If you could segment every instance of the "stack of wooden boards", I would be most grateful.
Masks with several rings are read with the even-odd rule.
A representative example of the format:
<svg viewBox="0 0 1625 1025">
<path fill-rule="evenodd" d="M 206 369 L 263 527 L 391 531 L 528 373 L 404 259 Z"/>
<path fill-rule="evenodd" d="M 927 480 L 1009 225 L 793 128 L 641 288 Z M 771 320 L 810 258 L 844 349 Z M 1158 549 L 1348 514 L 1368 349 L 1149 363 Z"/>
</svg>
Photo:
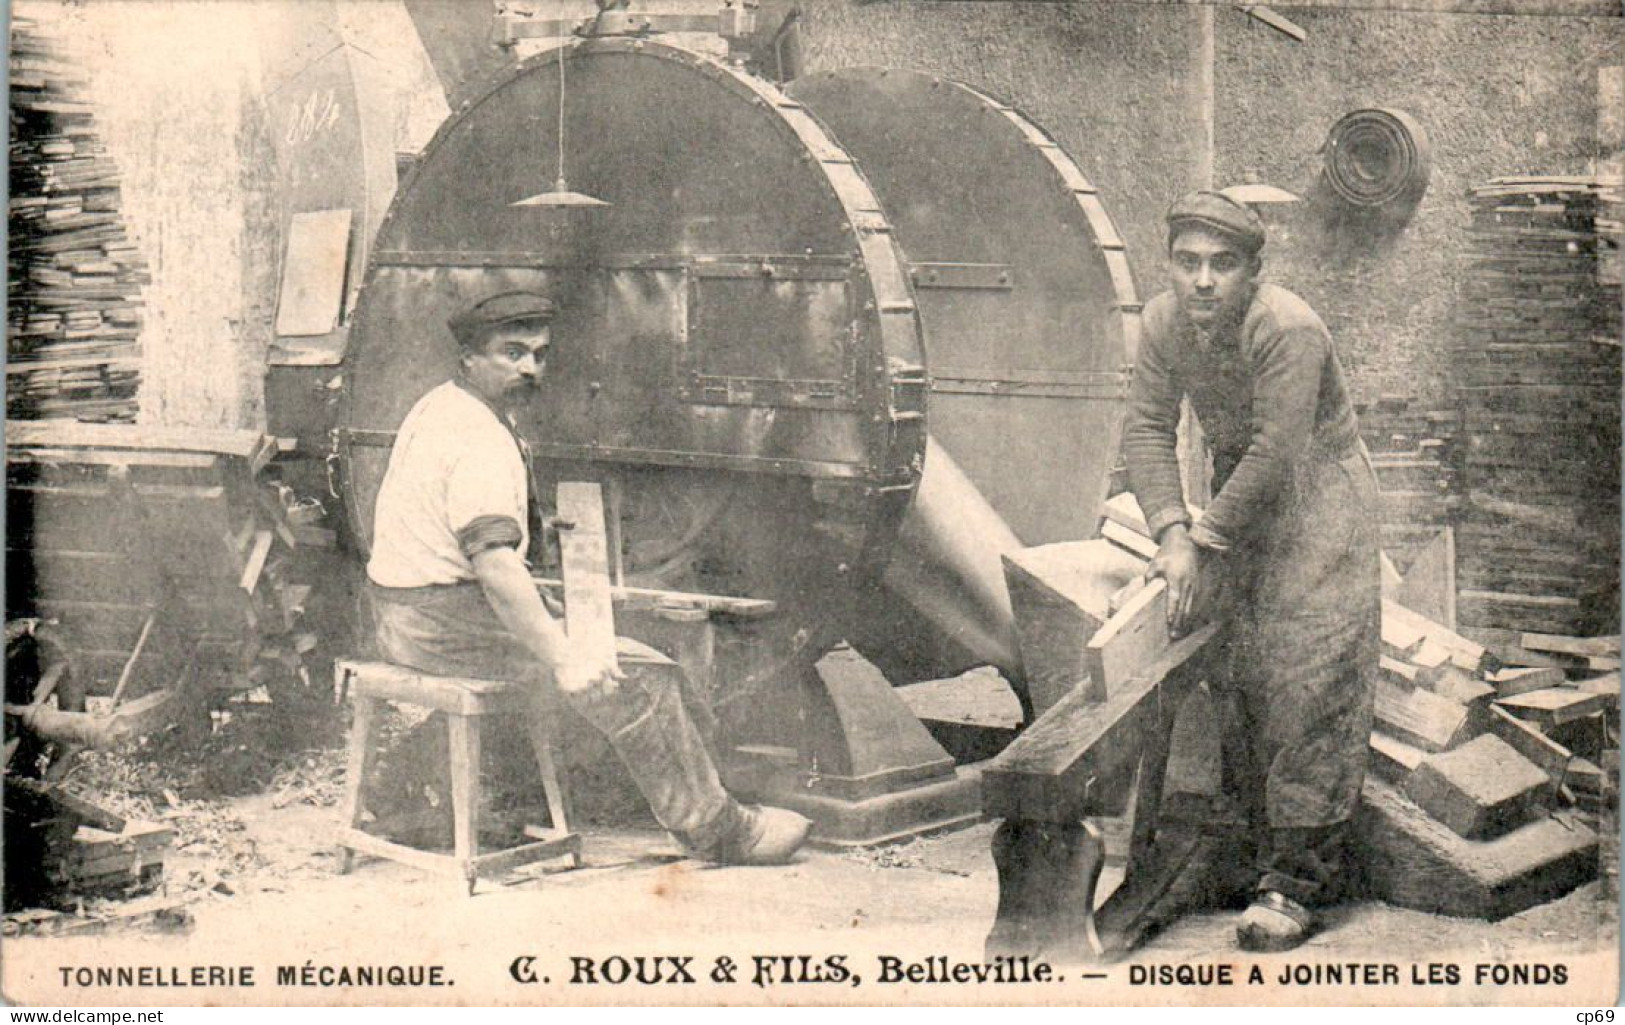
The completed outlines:
<svg viewBox="0 0 1625 1025">
<path fill-rule="evenodd" d="M 1619 616 L 1620 290 L 1617 269 L 1619 184 L 1572 178 L 1501 178 L 1471 191 L 1474 214 L 1456 353 L 1463 422 L 1463 468 L 1467 510 L 1458 534 L 1462 625 L 1573 635 L 1611 631 Z"/>
<path fill-rule="evenodd" d="M 7 618 L 34 616 L 56 620 L 72 643 L 73 671 L 93 694 L 127 690 L 132 697 L 155 687 L 172 688 L 180 678 L 237 691 L 299 675 L 301 658 L 315 647 L 315 638 L 300 627 L 310 587 L 295 583 L 286 570 L 289 553 L 298 544 L 277 494 L 260 476 L 276 449 L 275 440 L 252 431 L 148 428 L 126 425 L 7 421 Z"/>
<path fill-rule="evenodd" d="M 1460 501 L 1457 450 L 1460 422 L 1459 410 L 1433 408 L 1416 398 L 1401 396 L 1387 396 L 1357 409 L 1362 436 L 1371 455 L 1382 502 L 1382 546 L 1404 571 L 1416 551 L 1430 543 L 1456 516 Z"/>
<path fill-rule="evenodd" d="M 10 95 L 7 416 L 13 418 L 67 417 L 102 420 L 134 419 L 140 364 L 141 288 L 150 278 L 121 221 L 119 173 L 99 138 L 91 108 L 86 101 L 86 78 L 74 68 L 58 43 L 46 38 L 29 18 L 13 18 L 10 55 Z"/>
<path fill-rule="evenodd" d="M 162 881 L 165 856 L 174 838 L 174 829 L 163 824 L 126 819 L 72 794 L 55 784 L 8 775 L 5 788 L 7 881 L 5 900 L 6 911 L 45 905 L 63 906 L 87 896 L 125 897 L 155 889 Z"/>
<path fill-rule="evenodd" d="M 1397 905 L 1448 914 L 1496 919 L 1560 895 L 1596 876 L 1600 864 L 1596 820 L 1617 798 L 1618 673 L 1599 672 L 1577 658 L 1572 673 L 1553 666 L 1518 666 L 1390 599 L 1384 599 L 1382 672 L 1376 696 L 1371 765 L 1360 820 L 1368 893 Z M 1547 639 L 1529 635 L 1530 643 L 1545 644 Z"/>
<path fill-rule="evenodd" d="M 1387 596 L 1383 604 L 1383 655 L 1371 737 L 1372 763 L 1359 820 L 1366 893 L 1401 906 L 1460 916 L 1498 918 L 1567 892 L 1598 874 L 1598 836 L 1586 821 L 1613 802 L 1616 794 L 1618 697 L 1617 638 L 1585 641 L 1530 635 L 1524 640 L 1553 654 L 1539 666 L 1517 666 Z M 1131 495 L 1119 495 L 1108 502 L 1099 541 L 1044 546 L 1006 556 L 1006 570 L 1034 707 L 1040 714 L 1074 691 L 1088 691 L 1110 668 L 1100 664 L 1103 653 L 1122 639 L 1102 638 L 1107 617 L 1141 599 L 1132 584 L 1155 549 Z"/>
</svg>

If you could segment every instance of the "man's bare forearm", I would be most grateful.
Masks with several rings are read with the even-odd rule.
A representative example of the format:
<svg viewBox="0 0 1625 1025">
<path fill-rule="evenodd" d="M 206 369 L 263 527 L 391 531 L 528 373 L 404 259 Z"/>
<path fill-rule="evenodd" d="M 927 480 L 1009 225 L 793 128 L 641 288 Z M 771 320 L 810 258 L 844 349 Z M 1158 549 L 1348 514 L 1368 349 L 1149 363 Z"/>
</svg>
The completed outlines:
<svg viewBox="0 0 1625 1025">
<path fill-rule="evenodd" d="M 549 615 L 523 561 L 514 549 L 502 547 L 480 552 L 473 557 L 473 567 L 486 597 L 501 622 L 517 639 L 549 669 L 557 669 L 566 658 L 568 641 L 558 622 Z"/>
</svg>

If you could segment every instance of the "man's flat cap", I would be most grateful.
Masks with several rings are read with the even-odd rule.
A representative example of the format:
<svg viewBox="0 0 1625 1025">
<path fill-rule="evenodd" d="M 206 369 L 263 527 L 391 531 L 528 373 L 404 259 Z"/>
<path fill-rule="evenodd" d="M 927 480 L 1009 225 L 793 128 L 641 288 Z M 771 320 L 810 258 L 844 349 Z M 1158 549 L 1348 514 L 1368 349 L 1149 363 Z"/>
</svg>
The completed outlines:
<svg viewBox="0 0 1625 1025">
<path fill-rule="evenodd" d="M 1166 219 L 1168 225 L 1170 245 L 1181 228 L 1187 226 L 1200 226 L 1217 232 L 1235 241 L 1246 253 L 1255 254 L 1264 246 L 1266 235 L 1263 223 L 1251 207 L 1218 191 L 1198 190 L 1187 194 L 1175 202 L 1169 210 Z"/>
<path fill-rule="evenodd" d="M 460 344 L 467 345 L 480 339 L 489 329 L 505 324 L 528 321 L 550 322 L 556 312 L 556 306 L 550 299 L 535 293 L 516 290 L 491 295 L 464 308 L 449 319 L 448 326 Z"/>
</svg>

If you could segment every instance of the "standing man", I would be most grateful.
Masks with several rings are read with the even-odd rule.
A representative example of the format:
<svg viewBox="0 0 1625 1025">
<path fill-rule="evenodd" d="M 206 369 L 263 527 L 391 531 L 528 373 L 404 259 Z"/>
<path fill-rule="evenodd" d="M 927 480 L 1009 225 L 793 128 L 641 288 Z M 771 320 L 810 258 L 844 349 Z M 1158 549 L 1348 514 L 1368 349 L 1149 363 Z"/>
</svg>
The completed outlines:
<svg viewBox="0 0 1625 1025">
<path fill-rule="evenodd" d="M 805 840 L 810 823 L 794 811 L 743 807 L 724 790 L 708 753 L 668 673 L 621 673 L 613 663 L 576 650 L 544 605 L 523 559 L 537 522 L 528 448 L 515 431 L 511 411 L 530 396 L 547 357 L 554 304 L 543 296 L 515 290 L 490 296 L 462 310 L 447 323 L 460 347 L 460 371 L 454 379 L 431 390 L 409 411 L 397 435 L 376 505 L 373 549 L 367 568 L 381 654 L 394 662 L 436 674 L 533 681 L 553 688 L 613 745 L 661 822 L 694 854 L 720 863 L 769 864 L 786 862 Z"/>
<path fill-rule="evenodd" d="M 1376 486 L 1340 366 L 1325 325 L 1298 296 L 1258 279 L 1266 230 L 1252 209 L 1221 192 L 1199 191 L 1178 200 L 1167 215 L 1171 289 L 1147 303 L 1124 444 L 1131 486 L 1160 547 L 1146 574 L 1167 581 L 1170 627 L 1177 637 L 1220 604 L 1226 611 L 1227 685 L 1241 712 L 1242 752 L 1227 750 L 1227 786 L 1247 810 L 1256 849 L 1257 885 L 1238 928 L 1238 943 L 1247 950 L 1285 950 L 1300 944 L 1315 928 L 1311 908 L 1336 899 L 1346 872 L 1348 829 L 1362 790 L 1380 649 L 1380 588 Z M 1188 396 L 1212 449 L 1214 499 L 1196 523 L 1187 512 L 1174 441 L 1182 400 Z"/>
</svg>

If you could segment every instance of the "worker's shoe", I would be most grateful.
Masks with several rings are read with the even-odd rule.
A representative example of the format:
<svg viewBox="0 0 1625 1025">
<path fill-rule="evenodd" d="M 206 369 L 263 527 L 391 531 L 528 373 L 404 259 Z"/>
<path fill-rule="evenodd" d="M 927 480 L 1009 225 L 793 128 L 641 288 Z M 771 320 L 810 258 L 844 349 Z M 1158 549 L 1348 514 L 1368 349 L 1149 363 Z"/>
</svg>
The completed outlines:
<svg viewBox="0 0 1625 1025">
<path fill-rule="evenodd" d="M 1252 952 L 1277 952 L 1292 949 L 1302 944 L 1312 934 L 1315 923 L 1313 913 L 1298 902 L 1276 891 L 1266 891 L 1259 893 L 1242 917 L 1237 929 L 1238 944 L 1244 950 Z"/>
<path fill-rule="evenodd" d="M 765 866 L 785 864 L 804 843 L 811 826 L 810 820 L 799 814 L 780 807 L 743 807 L 743 822 L 740 831 L 705 853 L 708 858 L 720 864 Z"/>
</svg>

